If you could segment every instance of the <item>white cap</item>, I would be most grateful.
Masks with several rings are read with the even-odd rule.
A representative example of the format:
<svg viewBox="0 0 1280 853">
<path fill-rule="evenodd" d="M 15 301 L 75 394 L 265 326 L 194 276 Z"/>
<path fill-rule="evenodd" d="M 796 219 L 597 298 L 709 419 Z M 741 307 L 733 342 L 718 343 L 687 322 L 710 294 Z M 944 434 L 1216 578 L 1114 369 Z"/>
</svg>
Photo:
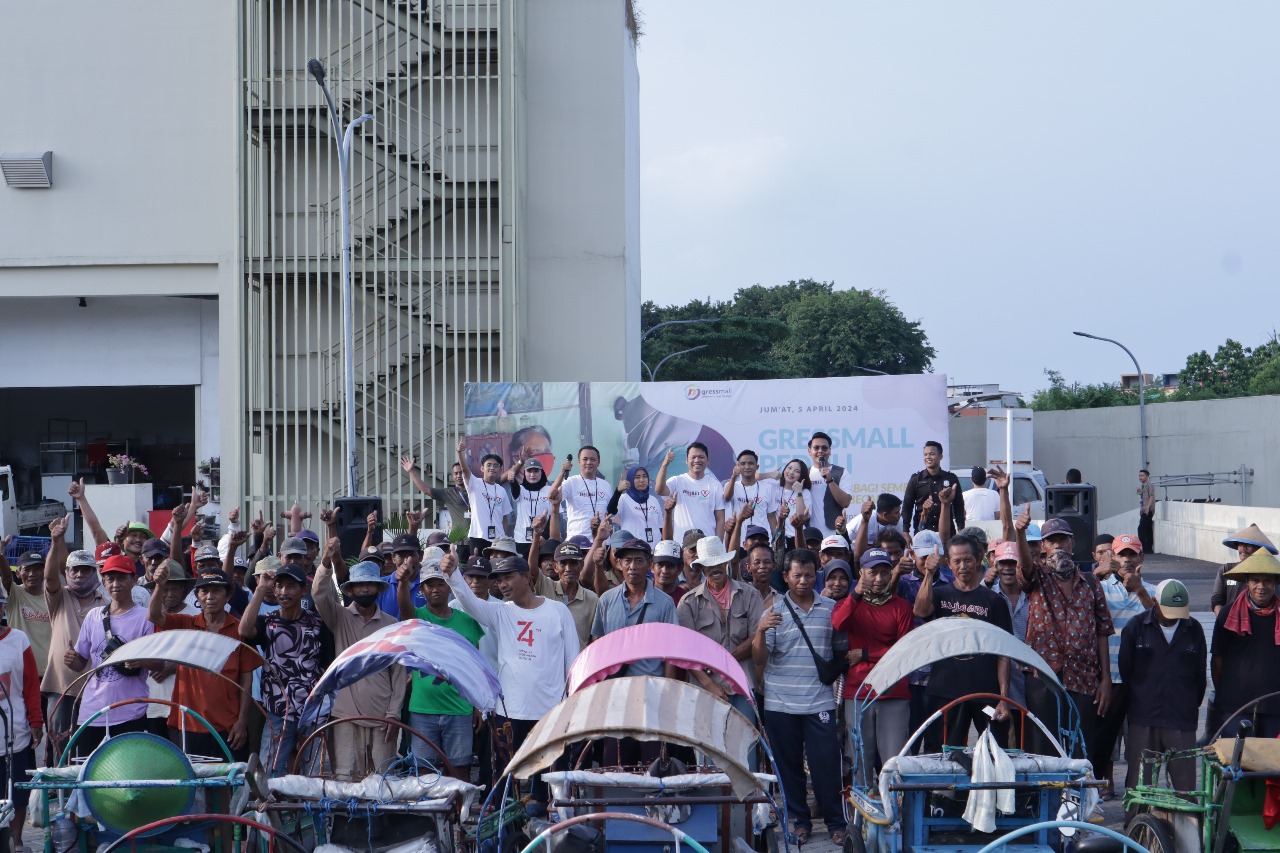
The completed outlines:
<svg viewBox="0 0 1280 853">
<path fill-rule="evenodd" d="M 848 541 L 838 534 L 828 536 L 823 539 L 820 546 L 820 550 L 826 550 L 832 548 L 847 550 L 849 549 L 849 545 Z"/>
<path fill-rule="evenodd" d="M 93 553 L 86 550 L 78 550 L 71 552 L 67 559 L 67 567 L 77 566 L 82 567 L 96 567 L 97 564 Z"/>
<path fill-rule="evenodd" d="M 655 560 L 659 558 L 672 559 L 678 562 L 682 561 L 682 549 L 679 543 L 673 540 L 661 540 L 654 548 L 653 555 Z"/>
</svg>

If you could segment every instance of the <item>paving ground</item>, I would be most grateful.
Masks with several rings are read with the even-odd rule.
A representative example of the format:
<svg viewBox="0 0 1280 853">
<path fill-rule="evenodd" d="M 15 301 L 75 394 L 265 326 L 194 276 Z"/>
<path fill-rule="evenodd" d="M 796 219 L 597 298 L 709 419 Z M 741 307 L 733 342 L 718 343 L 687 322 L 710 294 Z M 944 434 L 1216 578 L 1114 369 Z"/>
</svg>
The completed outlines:
<svg viewBox="0 0 1280 853">
<path fill-rule="evenodd" d="M 1218 564 L 1158 554 L 1152 554 L 1144 561 L 1143 576 L 1152 584 L 1167 578 L 1175 578 L 1186 584 L 1191 600 L 1193 617 L 1198 619 L 1205 628 L 1206 640 L 1211 638 L 1213 615 L 1209 607 L 1209 601 Z M 815 821 L 814 830 L 809 844 L 805 845 L 805 853 L 833 853 L 840 849 L 831 842 L 821 821 Z M 1123 831 L 1124 816 L 1121 800 L 1118 795 L 1114 800 L 1101 804 L 1106 826 Z M 1117 783 L 1117 794 L 1120 793 L 1127 768 L 1121 752 L 1114 769 L 1114 778 Z M 1224 547 L 1224 562 L 1231 555 Z"/>
</svg>

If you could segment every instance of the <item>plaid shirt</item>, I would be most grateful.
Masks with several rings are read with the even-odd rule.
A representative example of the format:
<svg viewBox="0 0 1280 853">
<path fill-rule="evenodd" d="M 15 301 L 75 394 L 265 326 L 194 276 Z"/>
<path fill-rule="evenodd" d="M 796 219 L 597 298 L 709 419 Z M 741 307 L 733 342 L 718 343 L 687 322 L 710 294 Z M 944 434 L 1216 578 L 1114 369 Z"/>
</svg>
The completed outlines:
<svg viewBox="0 0 1280 853">
<path fill-rule="evenodd" d="M 1048 571 L 1036 566 L 1030 583 L 1023 579 L 1022 586 L 1028 594 L 1029 604 L 1025 643 L 1044 657 L 1069 692 L 1092 694 L 1100 683 L 1101 667 L 1109 664 L 1099 660 L 1097 638 L 1112 636 L 1113 624 L 1105 596 L 1096 578 L 1077 573 L 1067 593 Z"/>
</svg>

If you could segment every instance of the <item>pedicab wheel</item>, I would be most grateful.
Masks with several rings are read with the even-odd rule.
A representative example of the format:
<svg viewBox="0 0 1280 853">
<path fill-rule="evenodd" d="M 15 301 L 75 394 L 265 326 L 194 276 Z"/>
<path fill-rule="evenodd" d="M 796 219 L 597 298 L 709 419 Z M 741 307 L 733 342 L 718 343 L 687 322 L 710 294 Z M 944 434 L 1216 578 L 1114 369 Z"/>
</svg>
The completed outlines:
<svg viewBox="0 0 1280 853">
<path fill-rule="evenodd" d="M 1128 825 L 1126 829 L 1126 835 L 1143 846 L 1152 853 L 1176 853 L 1170 829 L 1167 822 L 1148 813 L 1143 813 L 1136 816 Z"/>
<path fill-rule="evenodd" d="M 843 853 L 867 853 L 866 844 L 862 832 L 862 827 L 851 823 L 847 828 L 847 834 L 843 844 Z"/>
</svg>

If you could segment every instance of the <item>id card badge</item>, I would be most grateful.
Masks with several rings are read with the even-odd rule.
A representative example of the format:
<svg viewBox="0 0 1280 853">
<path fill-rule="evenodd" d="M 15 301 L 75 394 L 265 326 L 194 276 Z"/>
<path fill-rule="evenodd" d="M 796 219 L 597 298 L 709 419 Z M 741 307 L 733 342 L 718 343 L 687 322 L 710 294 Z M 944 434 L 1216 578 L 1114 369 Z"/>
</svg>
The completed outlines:
<svg viewBox="0 0 1280 853">
<path fill-rule="evenodd" d="M 526 533 L 525 533 L 527 541 L 531 541 L 533 537 L 533 532 L 534 534 L 533 528 L 530 526 L 526 528 Z"/>
<path fill-rule="evenodd" d="M 653 530 L 650 528 L 646 528 L 645 531 L 646 542 L 653 542 Z"/>
<path fill-rule="evenodd" d="M 490 525 L 487 529 L 487 539 L 492 542 L 496 537 L 496 526 Z"/>
</svg>

